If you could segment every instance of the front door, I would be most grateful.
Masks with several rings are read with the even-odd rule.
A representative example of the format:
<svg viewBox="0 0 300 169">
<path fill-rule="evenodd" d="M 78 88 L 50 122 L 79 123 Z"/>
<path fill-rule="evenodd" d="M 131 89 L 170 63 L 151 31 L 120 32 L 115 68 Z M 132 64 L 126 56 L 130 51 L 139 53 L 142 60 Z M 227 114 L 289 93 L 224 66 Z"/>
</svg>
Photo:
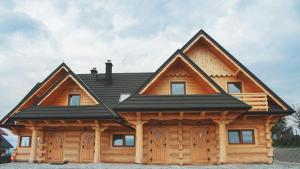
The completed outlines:
<svg viewBox="0 0 300 169">
<path fill-rule="evenodd" d="M 49 148 L 48 153 L 49 151 L 48 160 L 51 162 L 59 162 L 63 161 L 63 147 L 64 137 L 64 133 L 50 133 L 49 136 L 49 143 L 48 141 L 49 146 L 48 146 Z"/>
<path fill-rule="evenodd" d="M 202 127 L 196 127 L 191 129 L 191 147 L 192 159 L 192 163 L 199 163 L 208 162 L 208 158 L 209 146 L 208 148 L 209 139 L 208 135 L 209 131 L 208 128 Z"/>
<path fill-rule="evenodd" d="M 166 163 L 168 162 L 167 147 L 168 146 L 167 143 L 167 129 L 162 127 L 157 127 L 149 129 L 149 149 L 150 159 L 149 159 L 151 163 Z"/>
<path fill-rule="evenodd" d="M 94 151 L 94 145 L 95 143 L 94 134 L 89 132 L 84 132 L 86 133 L 81 134 L 81 138 L 80 151 L 80 161 L 83 162 L 91 162 L 93 161 Z"/>
</svg>

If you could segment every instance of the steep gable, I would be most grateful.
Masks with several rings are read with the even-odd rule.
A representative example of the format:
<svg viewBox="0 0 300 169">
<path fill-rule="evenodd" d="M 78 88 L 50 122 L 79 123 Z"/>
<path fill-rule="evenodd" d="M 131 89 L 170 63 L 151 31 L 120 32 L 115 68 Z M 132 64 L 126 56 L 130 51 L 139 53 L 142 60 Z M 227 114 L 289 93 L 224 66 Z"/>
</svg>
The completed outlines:
<svg viewBox="0 0 300 169">
<path fill-rule="evenodd" d="M 73 95 L 76 94 L 80 95 L 81 99 L 80 100 L 80 105 L 92 105 L 99 104 L 96 99 L 92 96 L 70 75 L 68 75 L 59 83 L 51 90 L 45 94 L 43 98 L 39 101 L 38 106 L 66 106 L 68 105 L 69 95 Z"/>
<path fill-rule="evenodd" d="M 183 53 L 179 49 L 150 77 L 150 78 L 138 91 L 139 94 L 165 94 L 170 93 L 169 88 L 167 87 L 169 83 L 173 80 L 175 81 L 179 80 L 183 80 L 187 81 L 187 85 L 191 85 L 191 90 L 194 90 L 186 93 L 189 94 L 208 94 L 223 93 L 224 91 L 202 70 L 196 65 Z"/>
<path fill-rule="evenodd" d="M 39 83 L 21 100 L 19 104 L 15 107 L 1 120 L 1 125 L 5 125 L 6 121 L 13 115 L 32 106 L 36 105 L 46 98 L 47 98 L 48 94 L 54 89 L 62 82 L 66 79 L 67 79 L 71 78 L 81 89 L 85 91 L 85 93 L 90 97 L 88 98 L 93 100 L 95 104 L 103 104 L 104 107 L 110 112 L 115 115 L 113 111 L 100 101 L 100 99 L 82 82 L 80 78 L 78 78 L 76 74 L 74 74 L 72 70 L 64 63 L 60 64 L 55 70 L 40 83 Z"/>
<path fill-rule="evenodd" d="M 245 89 L 249 89 L 249 91 L 258 92 L 265 92 L 268 96 L 271 99 L 283 109 L 287 111 L 293 111 L 289 105 L 288 105 L 261 81 L 251 72 L 220 45 L 205 32 L 201 29 L 196 35 L 183 46 L 181 50 L 190 57 L 193 62 L 199 66 L 203 67 L 203 68 L 217 83 L 222 78 L 230 78 L 234 81 L 242 80 L 243 81 L 247 81 L 247 83 L 243 83 Z M 225 85 L 219 84 L 224 89 L 228 88 Z"/>
</svg>

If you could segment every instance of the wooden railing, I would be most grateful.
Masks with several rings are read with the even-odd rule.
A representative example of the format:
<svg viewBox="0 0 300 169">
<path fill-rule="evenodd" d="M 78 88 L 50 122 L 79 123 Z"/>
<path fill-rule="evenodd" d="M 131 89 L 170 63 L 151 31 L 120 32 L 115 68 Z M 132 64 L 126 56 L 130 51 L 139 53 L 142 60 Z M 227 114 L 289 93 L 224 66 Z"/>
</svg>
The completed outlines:
<svg viewBox="0 0 300 169">
<path fill-rule="evenodd" d="M 268 111 L 269 106 L 268 105 L 267 95 L 264 93 L 234 93 L 232 95 L 244 102 L 252 106 L 252 110 L 251 108 L 250 111 Z"/>
</svg>

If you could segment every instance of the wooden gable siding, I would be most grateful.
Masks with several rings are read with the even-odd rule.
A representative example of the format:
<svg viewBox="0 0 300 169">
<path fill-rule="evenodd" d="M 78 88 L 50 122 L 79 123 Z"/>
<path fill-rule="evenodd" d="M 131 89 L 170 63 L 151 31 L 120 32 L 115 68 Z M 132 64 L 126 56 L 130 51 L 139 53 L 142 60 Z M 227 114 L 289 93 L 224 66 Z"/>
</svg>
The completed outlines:
<svg viewBox="0 0 300 169">
<path fill-rule="evenodd" d="M 96 104 L 94 100 L 83 90 L 70 78 L 67 80 L 62 84 L 45 99 L 41 104 L 41 105 L 46 106 L 66 106 L 68 105 L 69 97 L 70 94 L 80 94 L 81 98 L 80 103 L 82 105 L 94 105 Z"/>
<path fill-rule="evenodd" d="M 171 86 L 170 88 L 171 82 L 185 82 L 186 88 L 186 94 L 203 94 L 216 93 L 206 82 L 188 68 L 180 62 L 177 62 L 177 63 L 171 66 L 168 71 L 167 71 L 162 75 L 160 77 L 149 89 L 144 92 L 145 95 L 169 95 L 171 92 Z"/>
<path fill-rule="evenodd" d="M 222 87 L 226 92 L 227 90 L 227 82 L 241 82 L 242 84 L 242 88 L 244 93 L 261 93 L 264 91 L 245 75 L 241 72 L 239 71 L 237 67 L 230 63 L 226 60 L 221 58 L 224 58 L 211 47 L 202 40 L 201 40 L 198 42 L 191 48 L 187 51 L 187 55 L 200 67 L 216 81 L 218 85 Z"/>
<path fill-rule="evenodd" d="M 191 60 L 193 61 L 209 75 L 212 76 L 231 76 L 234 74 L 233 70 L 226 65 L 225 63 L 215 56 L 215 54 L 211 52 L 208 48 L 200 43 L 196 44 L 199 46 L 195 47 L 194 47 L 187 52 L 187 55 L 190 56 Z"/>
</svg>

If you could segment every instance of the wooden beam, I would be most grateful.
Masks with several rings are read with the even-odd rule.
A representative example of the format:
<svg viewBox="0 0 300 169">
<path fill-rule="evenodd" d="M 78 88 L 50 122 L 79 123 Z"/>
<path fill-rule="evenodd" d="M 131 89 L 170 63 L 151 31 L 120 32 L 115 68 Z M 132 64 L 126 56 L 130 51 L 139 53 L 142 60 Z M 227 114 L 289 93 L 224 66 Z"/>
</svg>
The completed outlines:
<svg viewBox="0 0 300 169">
<path fill-rule="evenodd" d="M 207 112 L 200 112 L 200 118 L 204 118 L 206 113 Z"/>
<path fill-rule="evenodd" d="M 227 159 L 226 142 L 226 120 L 220 120 L 218 124 L 219 134 L 219 163 L 221 164 L 226 163 Z"/>
<path fill-rule="evenodd" d="M 237 76 L 241 71 L 241 69 L 237 69 L 234 73 L 234 76 Z"/>
<path fill-rule="evenodd" d="M 37 128 L 33 128 L 32 132 L 31 143 L 30 153 L 29 162 L 32 163 L 36 162 L 36 158 L 37 146 L 37 132 L 38 134 Z"/>
<path fill-rule="evenodd" d="M 141 120 L 141 113 L 139 112 L 137 112 L 136 125 L 135 130 L 136 128 L 136 146 L 135 161 L 136 163 L 141 164 L 143 161 L 143 124 Z"/>
<path fill-rule="evenodd" d="M 162 112 L 159 112 L 158 115 L 159 118 L 162 118 Z"/>
<path fill-rule="evenodd" d="M 182 120 L 183 118 L 184 112 L 180 112 L 179 116 L 179 120 Z"/>
<path fill-rule="evenodd" d="M 101 139 L 101 129 L 100 125 L 98 121 L 96 121 L 95 136 L 94 154 L 94 163 L 96 163 L 101 162 L 100 155 L 101 151 L 100 153 L 101 145 L 100 147 Z"/>
</svg>

